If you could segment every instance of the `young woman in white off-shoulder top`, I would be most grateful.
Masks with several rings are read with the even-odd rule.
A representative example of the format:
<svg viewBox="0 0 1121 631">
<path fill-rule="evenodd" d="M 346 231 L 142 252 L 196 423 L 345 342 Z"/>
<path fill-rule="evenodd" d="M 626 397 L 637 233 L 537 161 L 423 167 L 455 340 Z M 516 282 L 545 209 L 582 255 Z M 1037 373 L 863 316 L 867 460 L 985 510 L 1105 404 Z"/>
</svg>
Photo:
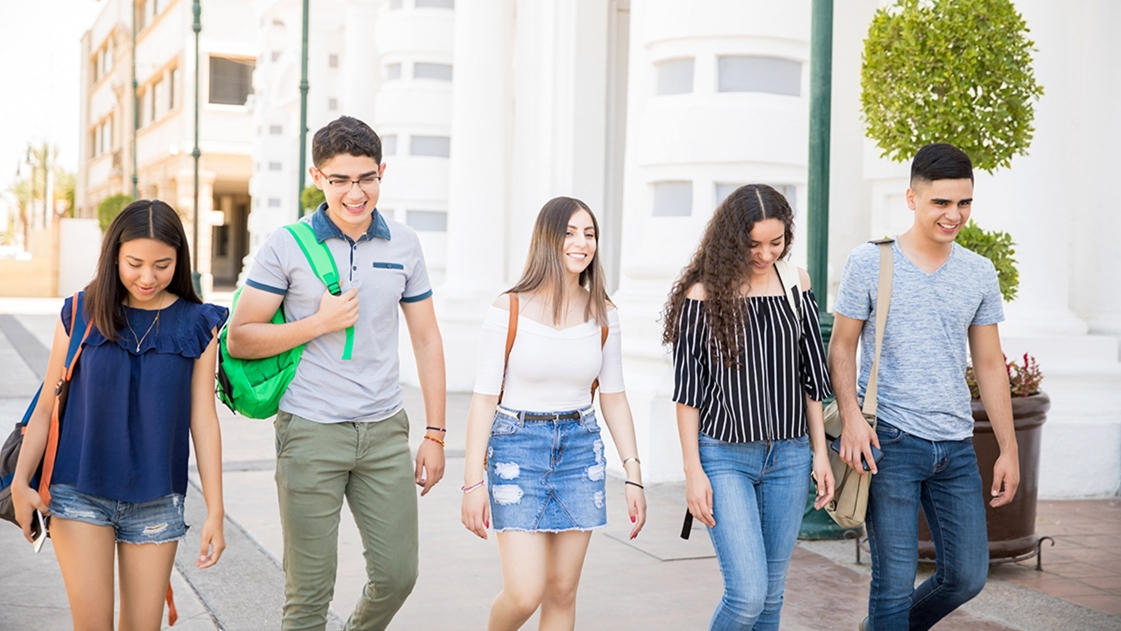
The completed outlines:
<svg viewBox="0 0 1121 631">
<path fill-rule="evenodd" d="M 575 596 L 592 529 L 606 525 L 605 479 L 607 461 L 593 404 L 593 384 L 598 383 L 600 407 L 626 473 L 625 496 L 635 538 L 646 521 L 646 506 L 632 418 L 623 385 L 619 317 L 607 298 L 597 250 L 599 227 L 588 207 L 577 199 L 558 197 L 545 204 L 537 218 L 525 270 L 518 284 L 497 299 L 484 322 L 475 390 L 468 417 L 461 521 L 470 531 L 485 539 L 493 517 L 503 567 L 503 588 L 490 607 L 489 630 L 518 629 L 541 606 L 540 629 L 573 629 L 575 621 Z"/>
</svg>

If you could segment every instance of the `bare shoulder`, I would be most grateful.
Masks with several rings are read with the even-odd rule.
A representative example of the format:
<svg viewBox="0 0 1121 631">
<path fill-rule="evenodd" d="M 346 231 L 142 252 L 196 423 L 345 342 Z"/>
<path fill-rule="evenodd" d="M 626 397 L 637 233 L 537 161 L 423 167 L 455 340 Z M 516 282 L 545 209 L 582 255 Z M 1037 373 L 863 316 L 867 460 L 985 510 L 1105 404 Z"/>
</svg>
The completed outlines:
<svg viewBox="0 0 1121 631">
<path fill-rule="evenodd" d="M 693 300 L 703 301 L 706 297 L 706 293 L 704 285 L 701 283 L 697 283 L 687 288 L 686 297 Z"/>
<path fill-rule="evenodd" d="M 807 271 L 799 266 L 798 270 L 799 276 L 800 287 L 802 291 L 808 291 L 811 287 L 811 279 Z"/>
<path fill-rule="evenodd" d="M 508 293 L 503 293 L 498 296 L 494 301 L 493 306 L 503 310 L 509 311 L 510 307 L 510 298 Z"/>
</svg>

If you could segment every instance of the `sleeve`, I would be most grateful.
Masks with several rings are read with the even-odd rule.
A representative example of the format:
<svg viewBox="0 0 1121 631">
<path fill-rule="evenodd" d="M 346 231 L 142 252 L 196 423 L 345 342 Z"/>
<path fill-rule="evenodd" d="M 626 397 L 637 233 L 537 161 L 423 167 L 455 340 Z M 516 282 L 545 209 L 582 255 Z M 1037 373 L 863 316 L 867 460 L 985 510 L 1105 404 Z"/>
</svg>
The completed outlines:
<svg viewBox="0 0 1121 631">
<path fill-rule="evenodd" d="M 876 289 L 870 285 L 869 278 L 878 277 L 878 256 L 875 260 L 874 267 L 868 249 L 876 247 L 868 244 L 852 250 L 845 265 L 834 306 L 835 312 L 850 318 L 864 321 L 868 320 L 873 308 L 873 293 Z M 873 249 L 870 254 L 876 254 Z"/>
<path fill-rule="evenodd" d="M 829 376 L 818 314 L 818 304 L 812 290 L 807 290 L 802 293 L 803 303 L 802 323 L 804 333 L 801 338 L 799 344 L 801 378 L 804 390 L 814 401 L 822 401 L 832 394 L 831 382 Z"/>
<path fill-rule="evenodd" d="M 220 330 L 228 318 L 229 310 L 221 306 L 209 303 L 205 303 L 198 306 L 198 311 L 191 334 L 185 342 L 181 351 L 182 355 L 194 359 L 200 358 L 213 339 L 215 329 Z"/>
<path fill-rule="evenodd" d="M 499 395 L 502 391 L 505 363 L 505 347 L 509 318 L 509 311 L 500 309 L 492 306 L 489 310 L 483 324 L 482 335 L 480 341 L 476 374 L 475 393 L 486 395 Z"/>
<path fill-rule="evenodd" d="M 621 338 L 621 327 L 618 310 L 610 310 L 608 314 L 608 336 L 602 350 L 602 360 L 601 369 L 598 377 L 600 393 L 617 393 L 625 391 L 622 363 Z"/>
<path fill-rule="evenodd" d="M 986 265 L 982 289 L 982 301 L 970 325 L 988 325 L 1004 321 L 1002 296 L 1000 292 L 999 281 L 995 268 L 991 262 L 985 259 Z"/>
<path fill-rule="evenodd" d="M 282 296 L 286 294 L 290 285 L 290 277 L 288 271 L 287 251 L 280 239 L 291 238 L 287 231 L 282 228 L 274 231 L 269 237 L 254 257 L 254 262 L 246 279 L 246 285 L 258 289 Z"/>
<path fill-rule="evenodd" d="M 674 388 L 673 401 L 685 405 L 699 409 L 708 388 L 710 353 L 706 342 L 709 338 L 709 331 L 703 315 L 703 302 L 685 299 L 677 324 L 678 336 L 673 352 L 674 376 Z"/>
<path fill-rule="evenodd" d="M 68 336 L 70 335 L 72 324 L 72 308 L 73 296 L 71 295 L 65 299 L 60 313 L 62 323 Z"/>
<path fill-rule="evenodd" d="M 414 231 L 409 234 L 414 243 L 413 248 L 413 257 L 409 268 L 410 270 L 402 296 L 401 301 L 408 303 L 421 301 L 431 297 L 433 293 L 420 241 Z"/>
</svg>

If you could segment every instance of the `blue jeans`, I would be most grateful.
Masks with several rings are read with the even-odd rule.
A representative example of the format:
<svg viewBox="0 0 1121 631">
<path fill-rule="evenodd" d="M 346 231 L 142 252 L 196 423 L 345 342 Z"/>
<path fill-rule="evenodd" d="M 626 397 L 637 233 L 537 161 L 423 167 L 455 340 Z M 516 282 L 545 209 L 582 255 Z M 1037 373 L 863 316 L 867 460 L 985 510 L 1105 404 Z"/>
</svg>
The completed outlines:
<svg viewBox="0 0 1121 631">
<path fill-rule="evenodd" d="M 872 577 L 869 604 L 869 630 L 877 631 L 926 630 L 979 593 L 984 587 L 988 569 L 988 545 L 984 502 L 985 495 L 971 439 L 959 441 L 930 441 L 913 436 L 881 421 L 876 429 L 884 455 L 871 482 L 866 523 L 872 559 Z M 931 577 L 915 589 L 919 508 L 920 503 L 931 532 L 937 559 L 937 569 Z"/>
<path fill-rule="evenodd" d="M 803 514 L 808 488 L 811 458 L 808 435 L 788 440 L 728 443 L 700 434 L 699 439 L 700 461 L 713 489 L 713 512 L 716 526 L 709 531 L 724 580 L 725 591 L 710 623 L 710 631 L 736 630 L 778 631 L 786 574 Z"/>
</svg>

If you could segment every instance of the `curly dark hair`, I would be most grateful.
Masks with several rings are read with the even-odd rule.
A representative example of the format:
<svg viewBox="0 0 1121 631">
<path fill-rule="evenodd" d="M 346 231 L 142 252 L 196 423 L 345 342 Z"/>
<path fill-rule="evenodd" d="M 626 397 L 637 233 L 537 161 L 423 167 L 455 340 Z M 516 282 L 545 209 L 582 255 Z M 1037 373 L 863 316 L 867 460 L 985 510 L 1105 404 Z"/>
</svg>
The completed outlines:
<svg viewBox="0 0 1121 631">
<path fill-rule="evenodd" d="M 663 312 L 663 344 L 674 345 L 678 342 L 678 325 L 686 294 L 696 284 L 703 286 L 706 294 L 703 311 L 713 334 L 709 344 L 714 361 L 721 361 L 729 367 L 739 366 L 742 350 L 741 331 L 746 322 L 744 315 L 743 287 L 750 281 L 750 252 L 752 240 L 750 234 L 757 222 L 768 219 L 778 219 L 784 223 L 784 248 L 780 258 L 788 257 L 793 239 L 793 213 L 785 197 L 773 188 L 764 184 L 749 184 L 736 189 L 718 206 L 706 228 L 700 244 L 691 261 L 674 284 Z"/>
<path fill-rule="evenodd" d="M 337 118 L 318 130 L 313 137 L 312 146 L 312 161 L 315 168 L 320 168 L 328 161 L 340 154 L 347 154 L 358 157 L 363 156 L 370 157 L 380 164 L 382 160 L 382 148 L 380 138 L 367 124 L 358 119 L 345 115 Z"/>
</svg>

